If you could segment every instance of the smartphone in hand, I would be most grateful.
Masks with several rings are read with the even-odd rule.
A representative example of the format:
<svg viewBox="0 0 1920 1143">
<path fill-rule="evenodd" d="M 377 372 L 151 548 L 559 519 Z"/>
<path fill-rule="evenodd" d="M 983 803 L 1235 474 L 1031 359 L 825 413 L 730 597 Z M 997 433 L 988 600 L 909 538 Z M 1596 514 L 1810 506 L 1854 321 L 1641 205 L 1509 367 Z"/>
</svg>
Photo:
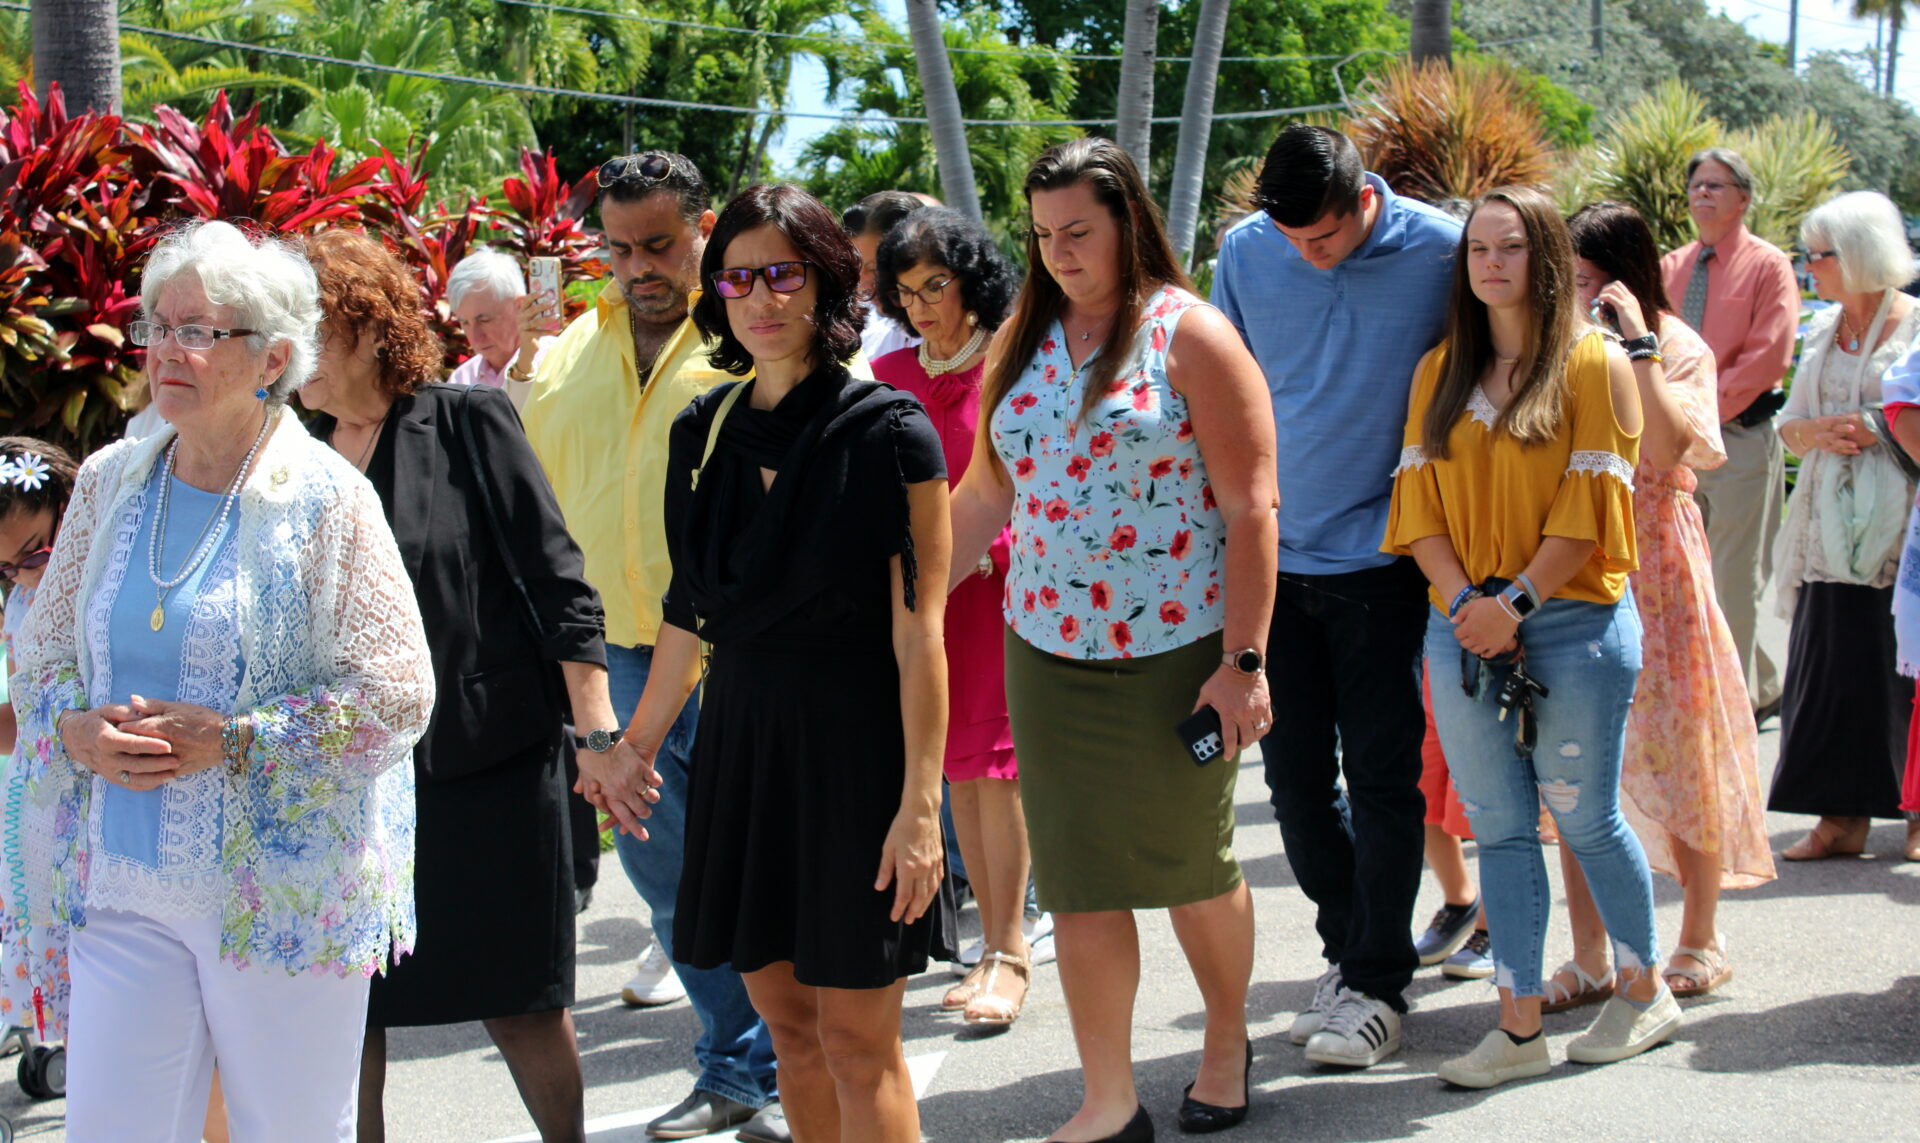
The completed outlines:
<svg viewBox="0 0 1920 1143">
<path fill-rule="evenodd" d="M 561 263 L 558 257 L 536 257 L 530 260 L 528 287 L 531 294 L 549 299 L 555 304 L 558 314 L 561 295 Z"/>
<path fill-rule="evenodd" d="M 1221 716 L 1212 706 L 1205 706 L 1178 724 L 1175 730 L 1196 766 L 1203 767 L 1218 758 L 1224 751 L 1224 741 Z"/>
</svg>

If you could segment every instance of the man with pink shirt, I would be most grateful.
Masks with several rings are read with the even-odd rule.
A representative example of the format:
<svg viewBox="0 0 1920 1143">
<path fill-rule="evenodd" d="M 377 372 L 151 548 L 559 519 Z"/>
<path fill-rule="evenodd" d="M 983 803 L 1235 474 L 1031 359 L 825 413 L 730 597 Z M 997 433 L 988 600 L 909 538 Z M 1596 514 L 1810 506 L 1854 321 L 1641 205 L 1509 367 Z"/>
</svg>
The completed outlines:
<svg viewBox="0 0 1920 1143">
<path fill-rule="evenodd" d="M 1756 718 L 1763 720 L 1778 709 L 1781 690 L 1779 668 L 1757 638 L 1758 600 L 1772 572 L 1772 553 L 1785 495 L 1783 449 L 1771 421 L 1785 401 L 1779 386 L 1790 364 L 1799 315 L 1799 293 L 1788 255 L 1746 229 L 1745 217 L 1753 195 L 1752 173 L 1740 155 L 1720 147 L 1696 152 L 1687 167 L 1687 195 L 1698 238 L 1662 259 L 1663 282 L 1670 297 L 1680 302 L 1680 317 L 1703 336 L 1717 359 L 1719 410 L 1728 461 L 1717 469 L 1699 471 L 1696 498 L 1706 523 L 1718 597 L 1740 653 Z"/>
<path fill-rule="evenodd" d="M 482 385 L 506 390 L 516 409 L 521 408 L 531 387 L 534 367 L 549 338 L 540 338 L 522 328 L 527 290 L 519 263 L 508 254 L 483 249 L 462 259 L 449 275 L 447 292 L 450 311 L 474 352 L 449 375 L 449 385 Z M 543 305 L 553 299 L 541 299 Z"/>
</svg>

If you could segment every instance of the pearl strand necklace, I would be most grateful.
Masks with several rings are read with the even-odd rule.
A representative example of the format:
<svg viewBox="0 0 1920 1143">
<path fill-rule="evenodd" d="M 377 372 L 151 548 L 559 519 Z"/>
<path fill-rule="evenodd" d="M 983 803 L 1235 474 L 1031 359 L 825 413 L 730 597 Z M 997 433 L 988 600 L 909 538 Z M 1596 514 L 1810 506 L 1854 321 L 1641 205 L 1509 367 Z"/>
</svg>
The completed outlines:
<svg viewBox="0 0 1920 1143">
<path fill-rule="evenodd" d="M 953 372 L 956 368 L 974 356 L 985 343 L 989 335 L 985 327 L 976 327 L 973 334 L 956 355 L 945 359 L 932 358 L 927 341 L 922 341 L 918 348 L 918 362 L 929 377 L 937 376 Z"/>
<path fill-rule="evenodd" d="M 170 592 L 192 575 L 211 553 L 223 529 L 240 489 L 272 421 L 271 414 L 264 421 L 245 457 L 236 472 L 217 512 L 210 517 L 186 563 L 177 576 L 170 580 L 163 580 L 159 572 L 171 484 L 180 440 L 177 435 L 167 450 L 165 467 L 150 531 L 148 571 L 156 590 L 156 605 L 150 616 L 149 624 L 152 631 L 159 632 L 165 623 L 165 599 Z"/>
</svg>

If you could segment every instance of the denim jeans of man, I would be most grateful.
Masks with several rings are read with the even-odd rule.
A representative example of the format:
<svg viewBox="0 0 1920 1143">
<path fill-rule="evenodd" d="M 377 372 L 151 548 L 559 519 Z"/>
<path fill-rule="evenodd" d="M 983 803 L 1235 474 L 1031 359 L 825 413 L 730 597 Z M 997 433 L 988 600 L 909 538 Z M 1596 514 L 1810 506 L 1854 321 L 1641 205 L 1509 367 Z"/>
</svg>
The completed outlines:
<svg viewBox="0 0 1920 1143">
<path fill-rule="evenodd" d="M 769 1030 L 753 1008 L 743 979 L 729 967 L 697 970 L 676 961 L 674 967 L 703 1029 L 694 1049 L 701 1073 L 694 1086 L 757 1108 L 776 1097 L 775 1058 Z M 690 759 L 700 704 L 697 691 L 681 712 L 654 762 L 662 781 L 660 800 L 645 823 L 650 837 L 644 841 L 617 832 L 614 846 L 627 876 L 651 910 L 651 927 L 662 948 L 671 956 L 673 920 L 684 856 L 685 821 Z M 613 709 L 623 721 L 631 717 L 645 686 L 652 660 L 652 648 L 608 645 L 609 684 Z"/>
<path fill-rule="evenodd" d="M 1550 598 L 1521 627 L 1526 672 L 1549 691 L 1534 698 L 1537 742 L 1531 760 L 1515 753 L 1517 717 L 1500 720 L 1496 696 L 1502 675 L 1484 671 L 1478 699 L 1462 690 L 1462 652 L 1447 617 L 1433 610 L 1425 633 L 1436 727 L 1460 801 L 1472 824 L 1480 855 L 1480 879 L 1499 985 L 1519 996 L 1542 996 L 1543 946 L 1554 902 L 1539 835 L 1539 805 L 1544 801 L 1565 844 L 1577 858 L 1614 946 L 1615 966 L 1630 969 L 1658 965 L 1651 880 L 1643 849 L 1620 809 L 1619 791 L 1626 722 L 1641 664 L 1641 626 L 1630 595 L 1613 605 Z"/>
<path fill-rule="evenodd" d="M 1406 1011 L 1402 994 L 1418 964 L 1410 930 L 1423 861 L 1425 801 L 1419 787 L 1425 719 L 1420 686 L 1420 664 L 1426 602 L 1426 582 L 1411 559 L 1402 559 L 1384 567 L 1334 575 L 1280 574 L 1267 650 L 1274 725 L 1261 743 L 1268 783 L 1288 860 L 1300 887 L 1317 908 L 1316 926 L 1326 959 L 1338 965 L 1345 985 Z"/>
</svg>

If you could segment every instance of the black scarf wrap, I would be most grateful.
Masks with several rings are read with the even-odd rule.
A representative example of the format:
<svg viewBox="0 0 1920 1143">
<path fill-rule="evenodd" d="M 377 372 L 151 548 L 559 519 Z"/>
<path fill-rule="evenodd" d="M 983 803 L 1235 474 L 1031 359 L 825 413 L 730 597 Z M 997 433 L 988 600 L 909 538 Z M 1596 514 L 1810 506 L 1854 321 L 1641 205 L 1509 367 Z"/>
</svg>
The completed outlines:
<svg viewBox="0 0 1920 1143">
<path fill-rule="evenodd" d="M 667 618 L 716 645 L 752 639 L 829 588 L 849 584 L 863 566 L 901 555 L 906 606 L 916 607 L 916 569 L 906 485 L 945 476 L 938 444 L 916 399 L 883 383 L 854 379 L 837 363 L 812 372 L 771 410 L 752 409 L 750 389 L 734 402 L 695 489 L 692 481 L 720 403 L 732 386 L 722 386 L 696 399 L 675 421 L 671 437 L 665 511 L 674 575 L 666 604 Z M 760 468 L 777 472 L 772 487 L 762 492 Z"/>
</svg>

